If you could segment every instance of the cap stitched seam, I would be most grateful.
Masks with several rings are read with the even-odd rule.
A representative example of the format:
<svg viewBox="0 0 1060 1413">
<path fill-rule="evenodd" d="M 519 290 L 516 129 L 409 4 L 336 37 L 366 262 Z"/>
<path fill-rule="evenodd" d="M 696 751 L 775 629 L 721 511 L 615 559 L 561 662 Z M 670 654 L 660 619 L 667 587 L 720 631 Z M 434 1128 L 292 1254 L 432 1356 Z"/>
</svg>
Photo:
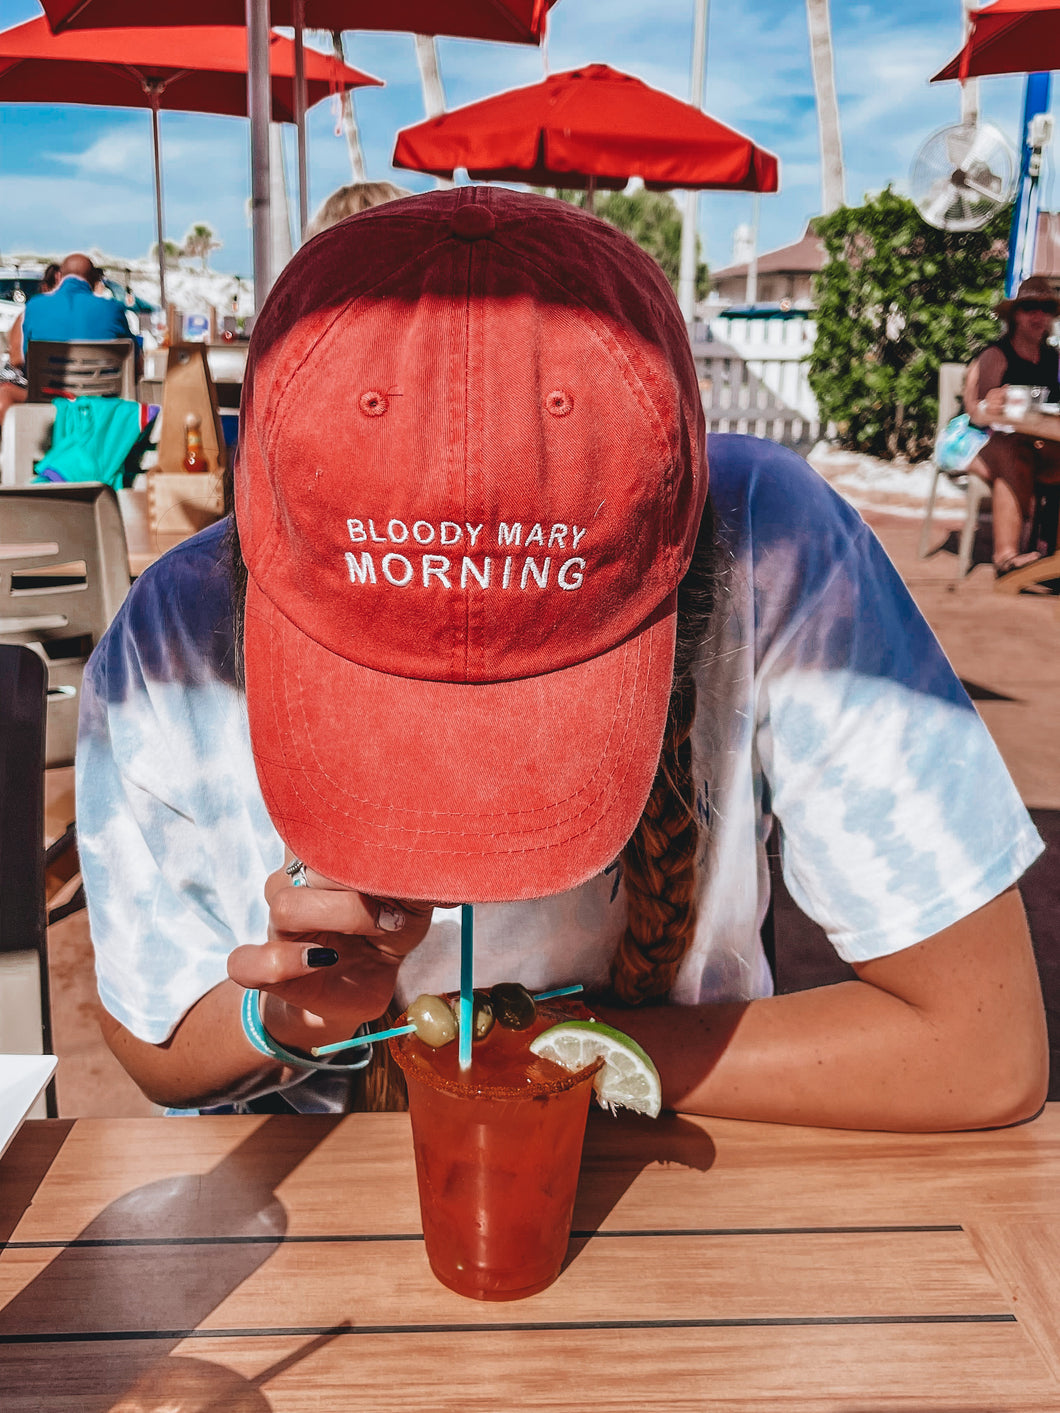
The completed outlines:
<svg viewBox="0 0 1060 1413">
<path fill-rule="evenodd" d="M 471 380 L 471 359 L 470 346 L 472 323 L 471 315 L 473 255 L 476 243 L 469 242 L 467 248 L 466 283 L 466 296 L 463 313 L 464 328 L 463 349 L 463 390 L 462 405 L 464 424 L 463 455 L 463 511 L 466 516 L 470 501 L 469 474 L 470 439 L 468 425 L 468 417 Z M 464 592 L 462 596 L 463 606 L 463 653 L 462 676 L 465 683 L 468 678 L 471 656 L 470 640 L 472 612 L 472 596 Z"/>
<path fill-rule="evenodd" d="M 633 715 L 637 707 L 629 687 L 629 676 L 636 678 L 644 643 L 638 642 L 634 664 L 624 662 L 623 695 L 629 703 L 624 716 L 617 711 L 612 714 L 603 750 L 591 773 L 571 794 L 534 809 L 506 809 L 504 818 L 508 819 L 550 811 L 554 815 L 550 828 L 561 822 L 555 818 L 555 811 L 593 790 L 592 799 L 582 804 L 580 808 L 563 816 L 564 821 L 577 818 L 606 792 L 606 785 L 618 772 L 619 752 L 612 752 L 611 743 L 617 732 L 627 736 L 634 721 L 643 715 L 644 705 L 641 701 L 638 716 Z M 390 809 L 413 815 L 416 819 L 431 818 L 458 821 L 478 817 L 438 810 L 420 811 L 408 806 L 390 805 Z M 349 817 L 351 806 L 366 806 L 379 809 L 379 802 L 362 796 L 351 796 L 346 792 L 347 805 L 341 811 Z M 311 747 L 312 757 L 319 770 L 320 777 L 333 788 L 340 783 L 333 780 L 321 762 L 313 743 Z M 303 747 L 314 740 L 303 708 L 297 713 L 301 718 L 301 738 Z M 336 809 L 334 795 L 314 789 L 307 772 L 301 772 L 319 799 L 327 802 L 330 809 Z M 287 697 L 287 677 L 283 676 L 288 721 L 296 716 Z M 608 761 L 615 763 L 607 770 Z M 439 834 L 442 830 L 427 830 Z"/>
<path fill-rule="evenodd" d="M 306 363 L 316 352 L 319 345 L 353 304 L 418 264 L 450 238 L 441 236 L 434 244 L 419 251 L 400 266 L 393 267 L 377 280 L 365 286 L 336 305 L 332 316 L 306 347 L 283 381 L 270 414 L 263 413 L 254 419 L 253 428 L 261 459 L 271 461 L 277 444 L 281 440 L 286 428 L 286 408 L 294 396 L 294 384 Z M 277 541 L 270 549 L 263 545 L 264 558 L 257 573 L 265 578 L 281 550 Z M 270 424 L 264 438 L 258 430 L 261 420 L 267 416 Z M 281 342 L 274 361 L 279 361 L 284 345 L 292 338 L 290 334 Z M 274 372 L 269 379 L 274 386 L 279 380 Z M 270 514 L 270 526 L 275 520 L 275 514 Z"/>
<path fill-rule="evenodd" d="M 631 691 L 630 680 L 639 678 L 642 660 L 649 645 L 641 634 L 638 640 L 634 662 L 624 660 L 623 691 L 630 707 L 623 716 L 613 713 L 600 760 L 586 780 L 569 795 L 532 810 L 509 809 L 505 811 L 505 819 L 551 811 L 553 818 L 547 828 L 578 819 L 604 795 L 611 780 L 623 774 L 624 757 L 611 749 L 611 742 L 617 730 L 625 737 L 643 717 L 646 703 Z M 304 708 L 294 709 L 295 705 L 289 695 L 289 681 L 282 633 L 268 633 L 268 640 L 272 681 L 283 683 L 283 690 L 272 698 L 275 739 L 282 739 L 290 733 L 301 742 L 300 749 L 303 754 L 309 751 L 322 779 L 334 788 L 339 783 L 333 780 L 319 759 Z M 340 809 L 332 792 L 326 794 L 314 786 L 304 766 L 293 769 L 284 762 L 282 767 L 297 798 L 306 808 L 324 800 L 330 811 L 352 819 L 351 807 L 366 805 L 379 809 L 379 802 L 362 797 L 346 795 L 347 804 Z M 479 818 L 436 810 L 417 812 L 410 807 L 391 805 L 390 809 L 422 819 L 455 820 Z M 579 808 L 564 815 L 561 821 L 554 817 L 560 805 L 568 805 L 591 790 L 595 793 Z M 285 731 L 278 712 L 281 694 L 288 723 L 300 717 L 298 728 L 292 733 Z M 415 830 L 401 829 L 407 833 L 441 834 L 447 831 L 420 826 Z M 298 784 L 303 779 L 314 797 L 307 797 Z M 317 818 L 317 825 L 339 832 L 327 824 L 326 818 Z M 643 667 L 650 671 L 650 653 Z M 526 826 L 525 833 L 534 833 L 533 826 Z M 580 834 L 567 834 L 566 839 L 578 838 Z M 391 825 L 376 826 L 389 830 Z M 469 827 L 459 832 L 470 833 Z"/>
</svg>

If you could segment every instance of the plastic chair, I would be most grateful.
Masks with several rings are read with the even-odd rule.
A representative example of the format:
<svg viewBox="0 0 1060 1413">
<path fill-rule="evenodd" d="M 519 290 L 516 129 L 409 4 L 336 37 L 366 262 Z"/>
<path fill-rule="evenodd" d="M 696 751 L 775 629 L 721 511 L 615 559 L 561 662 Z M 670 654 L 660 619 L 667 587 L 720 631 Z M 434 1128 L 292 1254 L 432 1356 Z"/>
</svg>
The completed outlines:
<svg viewBox="0 0 1060 1413">
<path fill-rule="evenodd" d="M 129 561 L 123 524 L 115 491 L 99 484 L 61 484 L 20 487 L 0 487 L 0 642 L 25 644 L 47 665 L 48 693 L 46 763 L 49 767 L 73 764 L 80 686 L 85 662 L 125 597 L 130 583 Z"/>
<path fill-rule="evenodd" d="M 0 987 L 0 1051 L 7 1053 L 52 1053 L 47 956 L 44 830 L 44 753 L 47 679 L 45 665 L 31 647 L 0 643 Z M 47 1090 L 47 1115 L 57 1115 L 53 1083 Z"/>
<path fill-rule="evenodd" d="M 135 348 L 131 339 L 94 341 L 80 340 L 57 342 L 35 340 L 28 345 L 26 357 L 27 399 L 31 403 L 48 401 L 57 396 L 110 396 L 136 400 Z"/>
<path fill-rule="evenodd" d="M 989 483 L 972 471 L 957 472 L 943 469 L 934 459 L 934 472 L 918 546 L 918 558 L 927 558 L 931 524 L 940 477 L 966 489 L 965 517 L 960 536 L 958 555 L 958 578 L 964 578 L 970 571 L 982 500 L 992 497 Z M 943 363 L 939 368 L 938 413 L 936 440 L 952 418 L 961 410 L 961 399 L 967 366 L 959 363 Z"/>
<path fill-rule="evenodd" d="M 41 403 L 26 403 L 10 406 L 5 416 L 0 444 L 0 486 L 28 485 L 33 481 L 36 464 L 51 447 L 56 416 L 56 408 L 53 402 Z"/>
</svg>

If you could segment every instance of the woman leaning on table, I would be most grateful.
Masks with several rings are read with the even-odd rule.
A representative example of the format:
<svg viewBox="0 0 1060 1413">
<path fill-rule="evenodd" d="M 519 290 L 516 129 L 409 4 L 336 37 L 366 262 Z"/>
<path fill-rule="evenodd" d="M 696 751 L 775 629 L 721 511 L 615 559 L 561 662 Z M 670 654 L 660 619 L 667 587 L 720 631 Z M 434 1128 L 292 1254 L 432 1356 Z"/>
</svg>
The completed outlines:
<svg viewBox="0 0 1060 1413">
<path fill-rule="evenodd" d="M 383 1057 L 356 1043 L 316 1069 L 310 1048 L 350 1038 L 420 993 L 456 988 L 460 901 L 475 902 L 475 984 L 520 979 L 532 989 L 583 981 L 595 1009 L 643 1042 L 660 1068 L 666 1105 L 689 1112 L 821 1125 L 923 1130 L 1006 1124 L 1033 1116 L 1046 1096 L 1047 1052 L 1040 990 L 1016 881 L 1042 847 L 982 724 L 871 532 L 798 457 L 763 440 L 705 434 L 698 387 L 681 314 L 659 267 L 615 229 L 559 202 L 482 187 L 399 200 L 346 221 L 304 247 L 280 278 L 256 325 L 244 391 L 233 526 L 211 526 L 139 577 L 85 675 L 77 818 L 107 1040 L 146 1094 L 167 1106 L 288 1105 L 302 1111 L 373 1102 L 388 1084 Z M 779 820 L 787 887 L 854 967 L 856 980 L 776 997 L 759 935 L 769 896 L 764 840 Z M 257 989 L 266 1047 L 243 1031 L 244 987 Z"/>
<path fill-rule="evenodd" d="M 989 345 L 968 367 L 963 402 L 973 424 L 987 429 L 1005 421 L 1005 397 L 1008 386 L 1044 387 L 1048 402 L 1060 402 L 1060 377 L 1057 348 L 1049 342 L 1059 308 L 1050 280 L 1036 275 L 1023 281 L 1014 299 L 1003 299 L 994 310 L 1006 326 L 1000 340 Z M 1060 444 L 1036 440 L 1011 432 L 994 430 L 969 468 L 984 478 L 992 487 L 993 562 L 998 579 L 1040 558 L 1038 550 L 1022 550 L 1024 531 L 1032 516 L 1036 483 L 1060 482 Z"/>
</svg>

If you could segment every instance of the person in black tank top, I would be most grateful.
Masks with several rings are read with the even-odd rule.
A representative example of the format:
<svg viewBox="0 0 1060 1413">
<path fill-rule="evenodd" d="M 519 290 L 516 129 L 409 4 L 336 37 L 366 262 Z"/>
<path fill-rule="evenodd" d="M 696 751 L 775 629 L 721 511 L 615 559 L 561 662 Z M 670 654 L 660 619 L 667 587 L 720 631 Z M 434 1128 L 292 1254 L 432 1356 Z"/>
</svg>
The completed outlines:
<svg viewBox="0 0 1060 1413">
<path fill-rule="evenodd" d="M 1048 342 L 1060 307 L 1050 281 L 1037 275 L 1022 282 L 1015 298 L 1002 300 L 994 309 L 1006 324 L 1004 336 L 987 347 L 969 367 L 963 402 L 973 424 L 988 426 L 1003 422 L 1004 389 L 1010 386 L 1045 387 L 1047 402 L 1060 402 L 1060 352 Z M 1039 558 L 1037 550 L 1023 550 L 1023 536 L 1033 513 L 1036 483 L 1060 483 L 1060 443 L 1045 442 L 1014 433 L 994 431 L 969 469 L 983 477 L 992 486 L 993 562 L 998 578 Z"/>
</svg>

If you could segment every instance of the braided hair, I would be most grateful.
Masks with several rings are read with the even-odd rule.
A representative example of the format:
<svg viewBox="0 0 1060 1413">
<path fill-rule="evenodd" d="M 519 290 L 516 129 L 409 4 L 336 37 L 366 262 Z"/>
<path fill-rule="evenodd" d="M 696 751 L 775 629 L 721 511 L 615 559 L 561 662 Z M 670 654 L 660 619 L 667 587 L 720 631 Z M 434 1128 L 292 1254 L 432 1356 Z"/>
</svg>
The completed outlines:
<svg viewBox="0 0 1060 1413">
<path fill-rule="evenodd" d="M 637 828 L 621 854 L 628 909 L 627 926 L 611 964 L 611 987 L 617 999 L 632 1006 L 661 999 L 669 993 L 694 934 L 696 918 L 696 863 L 699 835 L 692 764 L 691 732 L 696 710 L 695 665 L 709 625 L 714 600 L 717 557 L 712 509 L 708 498 L 693 558 L 679 587 L 674 673 L 662 751 L 653 786 Z"/>
</svg>

